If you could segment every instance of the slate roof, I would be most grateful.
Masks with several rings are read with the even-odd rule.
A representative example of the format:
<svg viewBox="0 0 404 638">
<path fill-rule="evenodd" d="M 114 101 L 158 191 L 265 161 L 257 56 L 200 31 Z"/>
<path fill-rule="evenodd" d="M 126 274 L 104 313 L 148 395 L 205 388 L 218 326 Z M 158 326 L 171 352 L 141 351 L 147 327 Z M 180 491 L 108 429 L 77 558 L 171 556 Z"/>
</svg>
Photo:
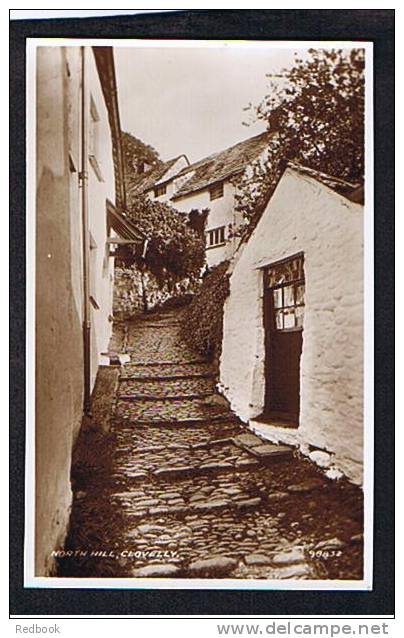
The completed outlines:
<svg viewBox="0 0 404 638">
<path fill-rule="evenodd" d="M 183 169 L 176 177 L 184 177 L 187 173 L 194 172 L 194 174 L 186 181 L 182 185 L 172 198 L 174 200 L 178 199 L 196 191 L 202 190 L 214 183 L 225 179 L 235 175 L 243 171 L 248 164 L 249 164 L 263 152 L 267 146 L 271 134 L 265 132 L 238 143 L 231 147 L 217 153 L 211 155 Z"/>
<path fill-rule="evenodd" d="M 127 192 L 129 197 L 143 194 L 150 190 L 162 179 L 164 175 L 183 155 L 178 156 L 165 162 L 161 162 L 144 173 L 131 175 L 127 179 Z"/>
</svg>

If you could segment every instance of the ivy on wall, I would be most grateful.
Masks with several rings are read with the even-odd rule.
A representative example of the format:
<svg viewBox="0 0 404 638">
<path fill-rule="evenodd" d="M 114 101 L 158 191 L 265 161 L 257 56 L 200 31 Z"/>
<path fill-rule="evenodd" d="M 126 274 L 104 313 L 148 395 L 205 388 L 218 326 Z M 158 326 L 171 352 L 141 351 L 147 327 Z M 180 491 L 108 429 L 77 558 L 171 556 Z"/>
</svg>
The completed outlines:
<svg viewBox="0 0 404 638">
<path fill-rule="evenodd" d="M 187 216 L 180 213 L 170 206 L 164 203 L 151 200 L 145 196 L 138 196 L 129 203 L 128 217 L 141 232 L 146 236 L 148 241 L 144 259 L 145 265 L 156 277 L 165 279 L 167 274 L 180 278 L 188 277 L 192 280 L 198 278 L 205 263 L 205 245 L 203 235 L 189 226 Z"/>
<path fill-rule="evenodd" d="M 217 361 L 220 356 L 223 332 L 223 309 L 225 300 L 229 293 L 229 277 L 227 273 L 229 262 L 225 261 L 212 269 L 203 279 L 201 284 L 192 301 L 185 311 L 181 332 L 183 338 L 194 350 Z"/>
<path fill-rule="evenodd" d="M 125 171 L 129 176 L 131 172 L 136 172 L 139 160 L 146 161 L 151 167 L 159 166 L 162 162 L 157 151 L 150 145 L 144 143 L 133 135 L 123 131 L 121 135 L 122 142 L 125 165 Z"/>
</svg>

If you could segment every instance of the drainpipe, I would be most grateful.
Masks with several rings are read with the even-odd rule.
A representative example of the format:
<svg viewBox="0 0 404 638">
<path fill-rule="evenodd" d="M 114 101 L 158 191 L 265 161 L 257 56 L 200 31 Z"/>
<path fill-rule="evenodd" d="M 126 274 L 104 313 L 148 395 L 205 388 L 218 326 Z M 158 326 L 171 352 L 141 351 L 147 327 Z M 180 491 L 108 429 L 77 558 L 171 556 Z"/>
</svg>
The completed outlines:
<svg viewBox="0 0 404 638">
<path fill-rule="evenodd" d="M 91 331 L 89 277 L 89 230 L 88 207 L 88 154 L 87 107 L 85 73 L 85 46 L 80 47 L 81 55 L 81 169 L 80 176 L 81 188 L 82 234 L 83 272 L 83 347 L 84 369 L 84 413 L 91 417 L 91 366 L 90 343 Z"/>
</svg>

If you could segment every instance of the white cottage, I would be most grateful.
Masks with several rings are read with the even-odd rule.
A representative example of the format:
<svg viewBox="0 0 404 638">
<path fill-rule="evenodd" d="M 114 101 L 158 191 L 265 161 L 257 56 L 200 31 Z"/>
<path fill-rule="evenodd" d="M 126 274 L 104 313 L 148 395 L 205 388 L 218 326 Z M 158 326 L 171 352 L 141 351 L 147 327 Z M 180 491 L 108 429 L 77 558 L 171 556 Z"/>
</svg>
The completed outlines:
<svg viewBox="0 0 404 638">
<path fill-rule="evenodd" d="M 224 150 L 198 161 L 185 168 L 174 179 L 174 191 L 171 199 L 173 204 L 179 211 L 187 213 L 194 209 L 202 210 L 209 209 L 206 225 L 206 260 L 209 267 L 214 266 L 232 257 L 237 247 L 239 240 L 233 233 L 240 225 L 242 221 L 242 215 L 236 208 L 236 199 L 239 181 L 246 172 L 250 170 L 253 163 L 266 160 L 268 145 L 271 134 L 265 132 L 242 141 Z"/>
<path fill-rule="evenodd" d="M 226 259 L 231 258 L 237 247 L 239 239 L 234 236 L 234 232 L 242 221 L 242 214 L 236 210 L 236 195 L 240 178 L 247 173 L 255 162 L 264 162 L 267 156 L 269 140 L 272 134 L 265 132 L 242 141 L 228 148 L 204 158 L 190 165 L 186 156 L 182 155 L 153 167 L 141 165 L 141 171 L 137 168 L 136 173 L 128 178 L 128 195 L 129 199 L 137 195 L 146 195 L 151 199 L 170 204 L 182 213 L 187 214 L 194 210 L 208 210 L 206 229 L 206 259 L 208 266 L 214 266 Z"/>
<path fill-rule="evenodd" d="M 299 446 L 306 452 L 321 450 L 330 453 L 332 465 L 358 484 L 362 481 L 363 447 L 363 208 L 360 202 L 362 188 L 296 165 L 288 165 L 251 236 L 237 251 L 230 267 L 230 293 L 224 307 L 224 336 L 220 367 L 221 386 L 233 409 L 251 428 L 270 440 Z"/>
<path fill-rule="evenodd" d="M 125 197 L 123 161 L 113 52 L 111 47 L 37 47 L 36 68 L 36 166 L 37 172 L 36 195 L 36 403 L 35 407 L 36 501 L 35 519 L 36 557 L 35 575 L 49 575 L 54 568 L 52 550 L 63 545 L 68 523 L 72 496 L 70 481 L 72 448 L 80 427 L 84 410 L 88 415 L 91 410 L 91 395 L 103 354 L 107 350 L 112 331 L 112 307 L 114 263 L 111 247 L 118 242 L 139 243 L 144 239 L 124 221 Z"/>
</svg>

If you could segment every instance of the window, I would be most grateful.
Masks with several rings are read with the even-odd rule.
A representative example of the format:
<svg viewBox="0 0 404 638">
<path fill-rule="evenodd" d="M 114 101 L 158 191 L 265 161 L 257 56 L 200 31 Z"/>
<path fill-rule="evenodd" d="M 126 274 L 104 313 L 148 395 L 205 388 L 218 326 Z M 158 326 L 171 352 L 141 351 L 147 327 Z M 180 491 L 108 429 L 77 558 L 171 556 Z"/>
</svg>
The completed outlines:
<svg viewBox="0 0 404 638">
<path fill-rule="evenodd" d="M 104 181 L 103 178 L 99 162 L 99 158 L 100 154 L 99 149 L 100 142 L 99 137 L 100 136 L 99 129 L 99 125 L 100 119 L 93 97 L 90 95 L 90 111 L 88 139 L 88 145 L 89 161 L 99 181 Z"/>
<path fill-rule="evenodd" d="M 141 174 L 148 172 L 151 167 L 151 165 L 144 159 L 134 159 L 134 167 L 140 175 Z"/>
<path fill-rule="evenodd" d="M 217 228 L 207 231 L 206 236 L 207 234 L 207 248 L 223 245 L 225 242 L 225 225 Z"/>
<path fill-rule="evenodd" d="M 219 198 L 223 197 L 224 191 L 224 189 L 223 182 L 220 182 L 216 184 L 209 188 L 210 200 L 218 199 Z"/>
<path fill-rule="evenodd" d="M 303 327 L 305 282 L 304 281 L 303 256 L 301 255 L 294 258 L 279 263 L 272 266 L 267 269 L 266 280 L 266 286 L 270 289 L 274 314 L 274 328 L 278 331 L 299 330 Z"/>
<path fill-rule="evenodd" d="M 159 185 L 154 188 L 154 194 L 155 198 L 156 198 L 167 193 L 167 188 L 166 184 L 162 184 L 160 185 Z"/>
</svg>

